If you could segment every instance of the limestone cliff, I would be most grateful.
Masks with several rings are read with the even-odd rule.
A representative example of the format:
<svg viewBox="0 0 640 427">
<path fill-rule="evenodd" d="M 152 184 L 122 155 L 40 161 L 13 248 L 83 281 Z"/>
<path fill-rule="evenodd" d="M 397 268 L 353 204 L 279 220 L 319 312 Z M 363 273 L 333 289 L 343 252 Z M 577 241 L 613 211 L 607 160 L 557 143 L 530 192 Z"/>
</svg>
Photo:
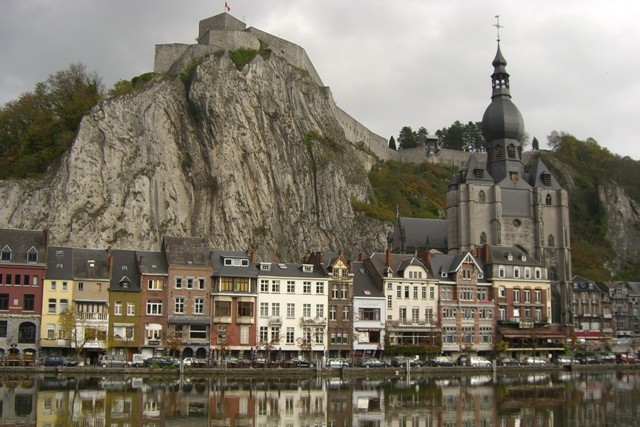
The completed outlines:
<svg viewBox="0 0 640 427">
<path fill-rule="evenodd" d="M 161 75 L 144 91 L 101 102 L 82 123 L 76 140 L 59 168 L 42 181 L 0 182 L 0 195 L 5 205 L 0 211 L 0 224 L 5 227 L 51 230 L 52 244 L 85 247 L 119 247 L 157 250 L 163 235 L 204 236 L 213 247 L 237 250 L 253 247 L 260 259 L 296 261 L 314 250 L 370 251 L 383 249 L 389 225 L 357 215 L 351 208 L 351 199 L 364 200 L 369 190 L 367 172 L 376 159 L 360 142 L 347 140 L 342 122 L 344 115 L 336 106 L 328 89 L 320 85 L 308 74 L 277 54 L 257 56 L 239 71 L 225 50 L 205 57 L 187 80 L 177 75 Z"/>
</svg>

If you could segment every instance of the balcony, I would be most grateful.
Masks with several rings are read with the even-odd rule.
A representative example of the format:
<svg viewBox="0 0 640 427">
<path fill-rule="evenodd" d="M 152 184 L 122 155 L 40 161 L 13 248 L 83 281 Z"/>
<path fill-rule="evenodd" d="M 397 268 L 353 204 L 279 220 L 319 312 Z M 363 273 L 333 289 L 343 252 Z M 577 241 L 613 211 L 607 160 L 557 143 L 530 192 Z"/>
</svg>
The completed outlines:
<svg viewBox="0 0 640 427">
<path fill-rule="evenodd" d="M 254 324 L 254 318 L 249 316 L 238 316 L 236 319 L 236 323 L 239 324 Z"/>
<path fill-rule="evenodd" d="M 278 316 L 270 316 L 269 319 L 268 324 L 271 326 L 282 325 L 283 321 L 282 322 L 282 317 Z"/>
<path fill-rule="evenodd" d="M 233 321 L 232 320 L 231 316 L 214 316 L 212 319 L 212 323 L 215 324 L 229 324 Z"/>
<path fill-rule="evenodd" d="M 78 316 L 80 320 L 89 321 L 107 321 L 108 319 L 108 313 L 94 313 L 78 312 Z"/>
<path fill-rule="evenodd" d="M 314 317 L 316 318 L 308 317 L 303 317 L 301 320 L 302 325 L 311 326 L 326 325 L 327 321 L 327 319 L 323 317 Z"/>
</svg>

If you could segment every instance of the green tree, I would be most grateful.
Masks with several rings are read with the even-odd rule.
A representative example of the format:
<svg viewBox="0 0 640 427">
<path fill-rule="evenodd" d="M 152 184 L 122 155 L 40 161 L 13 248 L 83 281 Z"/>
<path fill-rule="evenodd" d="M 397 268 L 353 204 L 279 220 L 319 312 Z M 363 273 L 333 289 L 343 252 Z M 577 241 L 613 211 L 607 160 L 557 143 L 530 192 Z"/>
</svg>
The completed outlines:
<svg viewBox="0 0 640 427">
<path fill-rule="evenodd" d="M 0 111 L 0 179 L 11 178 L 22 178 L 40 175 L 59 160 L 61 156 L 71 145 L 79 127 L 81 120 L 102 97 L 103 90 L 100 78 L 94 73 L 87 73 L 83 64 L 71 64 L 67 70 L 56 72 L 45 81 L 36 84 L 33 91 L 22 94 L 17 100 L 8 102 Z"/>
<path fill-rule="evenodd" d="M 389 140 L 388 147 L 391 149 L 395 151 L 397 151 L 397 147 L 396 142 L 393 136 L 391 136 Z"/>
<path fill-rule="evenodd" d="M 415 132 L 408 126 L 404 126 L 401 130 L 399 135 L 398 140 L 400 147 L 404 149 L 409 148 L 415 148 L 417 145 L 417 137 Z"/>
</svg>

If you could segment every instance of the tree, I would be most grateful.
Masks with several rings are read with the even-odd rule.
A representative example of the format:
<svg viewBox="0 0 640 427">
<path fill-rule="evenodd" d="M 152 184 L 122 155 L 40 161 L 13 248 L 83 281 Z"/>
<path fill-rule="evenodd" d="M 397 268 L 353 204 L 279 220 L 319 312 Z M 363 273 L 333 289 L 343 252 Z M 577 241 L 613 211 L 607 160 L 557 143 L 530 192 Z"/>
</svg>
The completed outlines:
<svg viewBox="0 0 640 427">
<path fill-rule="evenodd" d="M 167 335 L 167 347 L 169 348 L 170 354 L 175 357 L 179 356 L 183 341 L 181 333 L 173 331 Z"/>
<path fill-rule="evenodd" d="M 83 350 L 87 342 L 97 339 L 98 335 L 96 328 L 88 328 L 83 316 L 81 312 L 79 312 L 74 308 L 66 310 L 60 314 L 59 318 L 61 330 L 63 331 L 64 336 L 70 340 L 70 344 L 75 350 L 76 356 L 76 360 L 79 361 L 80 354 Z"/>
<path fill-rule="evenodd" d="M 456 121 L 448 128 L 444 128 L 436 131 L 436 136 L 438 136 L 441 147 L 454 150 L 472 152 L 481 152 L 485 151 L 485 141 L 482 132 L 480 122 L 469 122 L 464 126 L 460 121 Z"/>
<path fill-rule="evenodd" d="M 413 148 L 417 147 L 417 136 L 409 126 L 404 126 L 401 130 L 398 139 L 401 148 L 404 149 L 409 148 Z"/>
<path fill-rule="evenodd" d="M 391 136 L 389 140 L 388 147 L 393 150 L 396 151 L 397 151 L 396 141 L 395 140 L 393 136 Z"/>
</svg>

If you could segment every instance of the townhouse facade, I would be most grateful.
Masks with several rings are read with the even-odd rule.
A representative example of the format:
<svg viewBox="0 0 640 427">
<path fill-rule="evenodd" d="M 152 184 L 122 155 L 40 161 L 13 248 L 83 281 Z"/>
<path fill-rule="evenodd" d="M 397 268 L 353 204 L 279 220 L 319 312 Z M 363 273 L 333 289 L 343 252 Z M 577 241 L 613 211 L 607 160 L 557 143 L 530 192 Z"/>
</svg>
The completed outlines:
<svg viewBox="0 0 640 427">
<path fill-rule="evenodd" d="M 384 351 L 385 336 L 386 300 L 384 291 L 377 286 L 375 281 L 363 261 L 354 261 L 351 265 L 351 270 L 354 275 L 354 285 L 353 308 L 354 313 L 353 328 L 353 355 L 355 359 L 371 357 L 380 357 Z"/>
<path fill-rule="evenodd" d="M 258 269 L 258 309 L 257 324 L 258 335 L 257 348 L 270 361 L 284 360 L 292 358 L 302 358 L 315 361 L 322 360 L 328 347 L 327 342 L 327 328 L 328 278 L 310 264 L 296 264 L 260 262 Z"/>
<path fill-rule="evenodd" d="M 42 289 L 46 268 L 46 249 L 48 245 L 48 231 L 31 231 L 7 229 L 1 229 L 0 234 L 0 354 L 5 355 L 27 355 L 31 357 L 38 353 L 41 322 L 42 306 Z"/>
<path fill-rule="evenodd" d="M 137 251 L 136 256 L 140 277 L 141 322 L 140 329 L 140 352 L 145 358 L 162 354 L 165 350 L 168 329 L 167 316 L 168 305 L 167 301 L 168 267 L 163 252 Z"/>
</svg>

